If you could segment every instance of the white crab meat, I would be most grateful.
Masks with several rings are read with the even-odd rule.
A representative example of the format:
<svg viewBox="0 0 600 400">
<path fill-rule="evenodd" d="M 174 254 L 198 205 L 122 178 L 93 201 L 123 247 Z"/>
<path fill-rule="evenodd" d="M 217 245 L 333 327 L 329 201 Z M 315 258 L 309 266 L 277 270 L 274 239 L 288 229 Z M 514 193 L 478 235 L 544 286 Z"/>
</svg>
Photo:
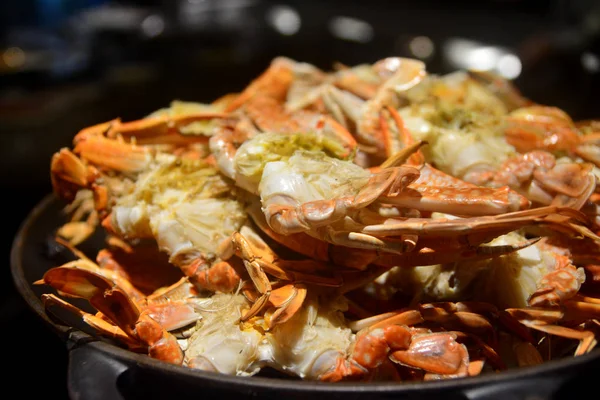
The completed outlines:
<svg viewBox="0 0 600 400">
<path fill-rule="evenodd" d="M 160 248 L 170 254 L 171 258 L 182 257 L 194 257 L 200 254 L 215 254 L 220 243 L 241 227 L 247 218 L 242 203 L 228 195 L 231 189 L 215 171 L 201 164 L 190 162 L 185 163 L 175 158 L 166 158 L 138 178 L 133 192 L 121 198 L 113 209 L 112 218 L 113 228 L 120 234 L 128 238 L 155 238 Z"/>
<path fill-rule="evenodd" d="M 270 162 L 265 165 L 259 187 L 261 199 L 263 206 L 270 204 L 284 204 L 295 205 L 309 201 L 329 199 L 351 195 L 355 195 L 368 181 L 370 173 L 362 168 L 351 162 L 328 157 L 321 153 L 298 150 L 288 159 L 284 161 Z"/>
<path fill-rule="evenodd" d="M 254 194 L 258 194 L 259 186 L 265 167 L 270 163 L 280 161 L 285 162 L 298 151 L 305 151 L 311 153 L 316 160 L 307 166 L 308 168 L 323 159 L 339 160 L 345 151 L 340 142 L 328 136 L 324 133 L 310 132 L 296 134 L 261 133 L 243 143 L 237 151 L 233 161 L 233 166 L 235 173 L 236 184 Z M 345 164 L 353 164 L 348 160 Z"/>
<path fill-rule="evenodd" d="M 272 331 L 267 334 L 266 338 L 272 350 L 272 359 L 266 362 L 272 367 L 304 379 L 316 379 L 322 374 L 333 367 L 338 357 L 346 355 L 355 337 L 348 327 L 341 310 L 347 308 L 342 298 L 332 301 L 319 301 L 314 296 L 306 299 L 302 309 L 284 324 L 278 325 Z"/>
<path fill-rule="evenodd" d="M 528 299 L 538 288 L 542 279 L 555 269 L 556 262 L 552 252 L 535 244 L 510 254 L 473 262 L 458 262 L 453 264 L 425 266 L 412 268 L 395 267 L 381 276 L 375 281 L 365 287 L 371 294 L 383 299 L 388 299 L 398 292 L 411 295 L 420 300 L 461 300 L 468 299 L 490 302 L 502 308 L 516 308 L 528 306 Z M 517 232 L 512 232 L 492 240 L 488 245 L 512 245 L 524 242 L 525 238 Z M 580 286 L 584 280 L 583 271 L 579 268 L 576 272 Z"/>
<path fill-rule="evenodd" d="M 186 340 L 180 342 L 185 352 L 185 364 L 193 368 L 242 376 L 253 375 L 268 366 L 288 374 L 306 379 L 317 379 L 320 375 L 334 367 L 338 358 L 346 356 L 354 339 L 354 335 L 347 325 L 342 312 L 347 306 L 342 298 L 322 301 L 312 294 L 307 298 L 303 307 L 285 324 L 278 325 L 271 331 L 265 331 L 264 322 L 261 318 L 254 318 L 244 323 L 238 322 L 243 310 L 249 306 L 246 299 L 241 295 L 216 294 L 203 302 L 198 312 L 202 315 L 202 320 L 197 324 L 195 332 Z"/>
<path fill-rule="evenodd" d="M 402 108 L 399 112 L 406 126 L 416 140 L 423 140 L 428 142 L 428 146 L 423 147 L 423 151 L 427 159 L 433 161 L 437 168 L 453 176 L 461 178 L 471 172 L 479 170 L 492 170 L 497 167 L 508 158 L 516 154 L 514 147 L 508 144 L 503 135 L 495 134 L 493 129 L 471 129 L 463 127 L 442 127 L 434 124 L 428 119 L 435 118 L 436 108 L 429 105 L 415 105 Z"/>
<path fill-rule="evenodd" d="M 258 372 L 264 358 L 269 356 L 269 348 L 262 344 L 263 336 L 262 331 L 249 328 L 244 330 L 239 323 L 242 307 L 247 307 L 247 302 L 242 295 L 216 294 L 203 303 L 200 312 L 202 319 L 199 323 L 196 330 L 187 341 L 185 352 L 185 363 L 193 368 L 233 375 L 252 375 Z"/>
</svg>

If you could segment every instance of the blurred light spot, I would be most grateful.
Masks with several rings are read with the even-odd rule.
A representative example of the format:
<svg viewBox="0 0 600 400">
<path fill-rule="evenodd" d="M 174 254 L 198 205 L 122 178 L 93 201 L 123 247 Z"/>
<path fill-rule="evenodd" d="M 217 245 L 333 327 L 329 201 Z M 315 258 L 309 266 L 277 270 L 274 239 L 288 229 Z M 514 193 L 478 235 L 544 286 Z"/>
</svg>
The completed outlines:
<svg viewBox="0 0 600 400">
<path fill-rule="evenodd" d="M 432 56 L 434 52 L 435 47 L 431 39 L 425 36 L 418 36 L 414 38 L 409 42 L 409 48 L 412 54 L 418 58 L 422 59 L 426 59 Z"/>
<path fill-rule="evenodd" d="M 161 34 L 164 30 L 165 25 L 162 17 L 158 15 L 150 15 L 144 19 L 141 25 L 142 30 L 145 35 L 149 37 L 155 37 Z"/>
<path fill-rule="evenodd" d="M 475 41 L 459 38 L 453 38 L 445 42 L 443 46 L 444 56 L 454 68 L 496 72 L 503 77 L 507 79 L 514 79 L 520 75 L 522 71 L 522 64 L 520 59 L 514 54 L 509 49 L 497 46 L 491 46 Z"/>
<path fill-rule="evenodd" d="M 490 46 L 486 46 L 473 49 L 466 54 L 466 64 L 469 69 L 477 70 L 481 70 L 485 71 L 493 69 L 497 64 L 499 60 L 501 53 L 498 49 Z"/>
<path fill-rule="evenodd" d="M 272 7 L 268 12 L 266 18 L 273 28 L 283 35 L 293 35 L 297 33 L 301 26 L 301 18 L 297 11 L 288 6 L 282 5 L 278 5 Z"/>
<path fill-rule="evenodd" d="M 593 54 L 589 52 L 584 52 L 581 57 L 581 63 L 585 70 L 589 72 L 594 73 L 600 72 L 600 58 L 594 54 Z"/>
<path fill-rule="evenodd" d="M 366 43 L 372 40 L 374 35 L 374 30 L 370 24 L 361 20 L 353 18 L 340 16 L 332 18 L 329 24 L 329 29 L 333 36 L 346 40 L 362 43 Z"/>
<path fill-rule="evenodd" d="M 450 38 L 443 46 L 444 55 L 455 68 L 482 70 L 490 70 L 496 65 L 501 53 L 498 48 L 490 46 L 486 46 L 481 43 L 471 40 L 459 38 Z"/>
<path fill-rule="evenodd" d="M 444 43 L 443 48 L 445 56 L 454 67 L 465 68 L 465 63 L 464 61 L 467 54 L 474 49 L 478 45 L 474 42 L 469 40 L 463 39 L 453 38 L 448 40 Z"/>
<path fill-rule="evenodd" d="M 497 72 L 502 76 L 507 79 L 513 79 L 517 78 L 520 74 L 522 69 L 522 65 L 520 59 L 516 55 L 510 54 L 506 54 L 501 56 L 496 66 Z"/>
<path fill-rule="evenodd" d="M 17 47 L 12 47 L 5 50 L 2 56 L 2 59 L 5 65 L 10 68 L 18 68 L 22 66 L 25 62 L 25 53 L 21 48 Z"/>
</svg>

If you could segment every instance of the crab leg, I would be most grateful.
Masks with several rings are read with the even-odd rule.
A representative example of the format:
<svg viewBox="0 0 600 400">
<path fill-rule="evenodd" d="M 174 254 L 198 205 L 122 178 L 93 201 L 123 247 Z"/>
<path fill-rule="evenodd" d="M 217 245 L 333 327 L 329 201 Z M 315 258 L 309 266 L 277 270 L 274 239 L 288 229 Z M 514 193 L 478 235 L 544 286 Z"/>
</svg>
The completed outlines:
<svg viewBox="0 0 600 400">
<path fill-rule="evenodd" d="M 272 97 L 281 101 L 284 100 L 290 85 L 293 79 L 293 69 L 295 65 L 294 61 L 290 59 L 282 57 L 278 57 L 272 61 L 267 70 L 265 71 L 249 85 L 232 101 L 226 107 L 225 112 L 232 112 L 243 106 L 247 102 L 257 95 Z"/>
<path fill-rule="evenodd" d="M 532 340 L 521 324 L 508 313 L 498 310 L 493 304 L 478 302 L 461 302 L 457 303 L 439 302 L 430 303 L 377 315 L 351 322 L 349 326 L 356 333 L 356 341 L 351 354 L 346 358 L 340 357 L 334 368 L 320 377 L 321 380 L 337 381 L 352 377 L 362 376 L 379 367 L 388 358 L 399 365 L 424 370 L 424 380 L 476 375 L 481 371 L 482 363 L 489 361 L 495 370 L 505 370 L 507 367 L 497 351 L 496 328 L 490 322 L 490 317 L 512 332 L 520 336 L 528 343 Z M 470 351 L 472 347 L 466 347 L 465 343 L 472 345 L 475 352 L 472 357 Z M 439 331 L 431 331 L 427 326 L 438 327 Z M 471 366 L 472 360 L 477 365 Z"/>
<path fill-rule="evenodd" d="M 132 140 L 141 145 L 162 144 L 166 144 L 178 146 L 185 146 L 193 143 L 204 142 L 208 142 L 208 137 L 200 135 L 184 135 L 180 133 L 181 128 L 196 122 L 217 119 L 224 119 L 230 117 L 228 113 L 212 112 L 198 113 L 184 115 L 151 117 L 123 123 L 119 122 L 112 125 L 105 135 L 109 138 L 114 138 L 121 137 Z"/>
<path fill-rule="evenodd" d="M 91 314 L 80 309 L 53 294 L 42 294 L 42 300 L 46 308 L 53 305 L 57 306 L 81 317 L 82 321 L 103 335 L 113 338 L 127 345 L 131 348 L 138 348 L 140 345 L 138 341 L 133 339 L 119 327 L 105 320 L 98 316 Z"/>
<path fill-rule="evenodd" d="M 415 330 L 412 326 L 424 322 L 423 316 L 416 309 L 398 312 L 390 313 L 360 321 L 354 324 L 364 326 L 357 334 L 357 338 L 351 354 L 348 358 L 340 357 L 332 370 L 322 374 L 319 379 L 325 381 L 339 381 L 350 377 L 361 376 L 383 365 L 388 358 L 393 362 L 421 369 L 427 372 L 448 377 L 455 376 L 468 376 L 469 355 L 465 346 L 456 342 L 456 335 L 449 332 L 436 332 Z"/>
<path fill-rule="evenodd" d="M 414 208 L 425 211 L 432 211 L 443 212 L 458 215 L 480 215 L 499 214 L 529 208 L 531 204 L 529 200 L 506 186 L 492 189 L 479 186 L 466 182 L 443 172 L 426 163 L 420 148 L 423 143 L 416 142 L 405 128 L 401 117 L 395 109 L 389 106 L 385 108 L 392 117 L 396 129 L 399 133 L 398 153 L 402 154 L 405 149 L 416 148 L 407 160 L 408 164 L 419 167 L 420 177 L 405 190 L 391 197 L 382 196 L 378 201 L 403 207 Z M 394 165 L 399 161 L 395 155 L 381 164 L 384 168 Z M 391 129 L 382 113 L 381 124 L 384 131 Z"/>
<path fill-rule="evenodd" d="M 514 110 L 507 118 L 508 126 L 505 133 L 508 142 L 516 148 L 518 152 L 524 153 L 539 149 L 554 152 L 567 151 L 597 166 L 600 164 L 598 141 L 600 137 L 593 122 L 575 124 L 568 114 L 558 108 L 535 105 Z M 592 130 L 584 134 L 583 130 Z"/>
<path fill-rule="evenodd" d="M 113 237 L 109 247 L 101 250 L 96 255 L 96 262 L 102 271 L 106 271 L 120 277 L 133 285 L 146 295 L 152 293 L 160 288 L 164 288 L 178 281 L 182 276 L 181 271 L 168 262 L 168 256 L 163 252 L 152 242 L 145 242 L 123 248 L 121 243 L 115 243 L 116 237 Z M 148 273 L 148 265 L 152 265 L 152 273 Z"/>
<path fill-rule="evenodd" d="M 596 132 L 587 134 L 581 138 L 581 144 L 578 145 L 574 151 L 575 154 L 580 157 L 587 161 L 593 163 L 596 167 L 600 166 L 600 132 Z"/>
<path fill-rule="evenodd" d="M 506 186 L 498 189 L 479 187 L 464 188 L 458 187 L 433 186 L 429 183 L 420 184 L 419 180 L 404 190 L 390 196 L 385 195 L 378 198 L 378 202 L 406 208 L 413 208 L 424 211 L 434 211 L 458 215 L 481 215 L 502 214 L 528 208 L 530 204 L 529 200 L 515 192 Z"/>
<path fill-rule="evenodd" d="M 388 75 L 388 79 L 378 89 L 373 98 L 365 101 L 347 92 L 334 88 L 330 88 L 330 94 L 344 111 L 357 124 L 356 132 L 357 138 L 360 142 L 372 147 L 377 154 L 387 158 L 392 155 L 394 151 L 390 145 L 390 138 L 385 136 L 385 132 L 381 128 L 379 118 L 380 110 L 391 104 L 395 93 L 407 90 L 421 82 L 426 75 L 425 66 L 422 62 L 414 60 L 398 58 L 387 58 L 375 64 L 373 69 L 385 70 Z"/>
<path fill-rule="evenodd" d="M 544 205 L 550 204 L 567 206 L 577 209 L 581 209 L 596 189 L 597 179 L 593 173 L 592 164 L 571 162 L 567 163 L 557 163 L 555 157 L 549 153 L 538 149 L 525 154 L 521 154 L 508 159 L 494 172 L 471 172 L 464 179 L 474 183 L 491 187 L 508 186 L 522 194 L 533 202 Z"/>
<path fill-rule="evenodd" d="M 519 152 L 524 153 L 536 149 L 546 149 L 550 151 L 564 149 L 573 149 L 579 142 L 579 135 L 576 131 L 575 125 L 569 116 L 563 111 L 555 107 L 548 107 L 536 105 L 532 106 L 519 108 L 511 112 L 507 118 L 509 124 L 506 130 L 506 137 L 508 142 L 516 148 Z"/>
<path fill-rule="evenodd" d="M 577 320 L 582 319 L 597 319 L 600 315 L 600 305 L 592 303 L 569 300 L 562 304 L 563 311 L 559 308 L 546 308 L 536 307 L 516 308 L 506 309 L 507 312 L 522 324 L 532 329 L 550 334 L 567 338 L 579 340 L 580 343 L 575 352 L 575 356 L 584 354 L 592 350 L 598 342 L 593 331 L 584 330 L 583 328 L 578 329 L 560 325 L 558 324 L 563 321 L 571 321 L 572 317 Z"/>
<path fill-rule="evenodd" d="M 329 261 L 329 243 L 302 232 L 283 235 L 276 232 L 269 226 L 261 209 L 260 201 L 255 200 L 248 206 L 246 210 L 253 221 L 262 232 L 272 239 L 292 250 L 318 261 Z"/>
<path fill-rule="evenodd" d="M 119 125 L 121 122 L 119 118 L 115 118 L 115 119 L 101 123 L 88 127 L 82 129 L 75 135 L 73 140 L 73 144 L 76 145 L 81 141 L 87 140 L 91 137 L 106 136 L 113 126 Z"/>
<path fill-rule="evenodd" d="M 88 300 L 93 307 L 100 311 L 119 327 L 122 331 L 132 339 L 144 344 L 148 347 L 148 353 L 151 357 L 175 364 L 181 364 L 183 360 L 183 354 L 174 336 L 169 333 L 155 320 L 146 313 L 140 311 L 125 292 L 112 281 L 91 271 L 68 267 L 58 267 L 45 272 L 43 282 L 55 288 L 61 293 L 74 297 L 79 297 Z"/>
<path fill-rule="evenodd" d="M 51 179 L 54 192 L 69 203 L 75 200 L 76 196 L 80 189 L 87 188 L 93 190 L 95 198 L 103 198 L 105 189 L 100 188 L 102 187 L 94 182 L 102 175 L 95 167 L 87 165 L 67 148 L 63 148 L 58 152 L 53 155 L 51 162 Z M 101 206 L 96 204 L 96 210 Z"/>
<path fill-rule="evenodd" d="M 416 141 L 405 126 L 401 116 L 395 108 L 388 106 L 385 108 L 391 116 L 394 122 L 400 144 L 402 145 L 398 149 L 392 148 L 393 153 L 399 152 L 403 148 L 409 147 L 415 145 Z M 425 164 L 425 158 L 421 150 L 419 149 L 407 160 L 410 165 L 421 165 Z M 382 128 L 387 136 L 394 137 L 392 133 L 388 133 L 389 129 L 391 129 L 388 125 L 382 110 L 382 115 L 380 116 Z"/>
<path fill-rule="evenodd" d="M 289 284 L 275 290 L 274 289 L 269 297 L 269 301 L 275 309 L 274 313 L 265 314 L 266 320 L 269 327 L 284 323 L 290 319 L 300 308 L 304 302 L 307 294 L 307 288 L 301 284 Z"/>
<path fill-rule="evenodd" d="M 187 278 L 183 277 L 177 282 L 150 295 L 146 299 L 146 304 L 143 311 L 168 331 L 170 331 L 181 328 L 198 321 L 201 317 L 196 311 L 194 307 L 194 299 L 198 294 L 196 288 Z"/>
<path fill-rule="evenodd" d="M 317 71 L 312 71 L 313 80 L 304 84 L 313 87 L 304 91 L 304 96 L 295 95 L 288 99 L 287 110 L 298 112 L 311 106 L 324 113 L 330 114 L 337 122 L 346 127 L 355 126 L 354 132 L 362 150 L 380 157 L 388 157 L 396 150 L 392 144 L 397 139 L 391 136 L 389 131 L 382 130 L 379 125 L 379 112 L 385 106 L 394 102 L 395 93 L 404 91 L 418 84 L 426 75 L 425 64 L 417 60 L 395 57 L 391 57 L 379 61 L 368 68 L 378 83 L 364 81 L 351 70 L 347 70 L 329 77 L 322 78 Z"/>
<path fill-rule="evenodd" d="M 474 261 L 492 258 L 512 253 L 535 244 L 538 239 L 533 239 L 516 245 L 481 246 L 475 247 L 458 248 L 451 251 L 443 250 L 433 250 L 427 247 L 419 250 L 402 254 L 382 254 L 372 262 L 377 265 L 392 267 L 395 266 L 408 267 L 412 267 L 443 264 L 465 261 Z"/>
<path fill-rule="evenodd" d="M 396 193 L 403 190 L 405 186 L 418 177 L 418 171 L 411 167 L 393 167 L 372 175 L 366 186 L 355 196 L 329 200 L 320 200 L 304 203 L 296 207 L 282 204 L 269 204 L 263 209 L 268 223 L 277 233 L 287 234 L 306 231 L 314 227 L 324 226 L 345 218 L 350 210 L 354 210 L 365 207 L 374 202 L 383 193 Z"/>
<path fill-rule="evenodd" d="M 258 298 L 254 300 L 252 307 L 241 317 L 242 321 L 246 321 L 263 310 L 269 301 L 277 310 L 269 317 L 268 327 L 285 322 L 298 310 L 306 296 L 306 289 L 300 282 L 313 283 L 323 286 L 340 286 L 343 282 L 338 278 L 310 273 L 321 266 L 318 262 L 310 260 L 309 265 L 304 264 L 300 261 L 288 261 L 276 260 L 273 252 L 255 233 L 244 227 L 242 233 L 237 232 L 232 235 L 231 243 L 242 259 L 252 281 L 259 294 Z M 268 278 L 267 273 L 285 281 L 294 282 L 274 290 Z M 310 267 L 308 273 L 292 271 L 289 266 L 303 268 Z"/>
<path fill-rule="evenodd" d="M 243 226 L 240 232 L 233 233 L 230 244 L 233 248 L 225 249 L 221 256 L 227 258 L 226 254 L 234 253 L 241 257 L 257 292 L 256 296 L 247 291 L 243 293 L 254 303 L 250 310 L 242 316 L 242 321 L 246 321 L 266 308 L 265 317 L 269 328 L 285 322 L 294 315 L 301 306 L 307 293 L 307 287 L 303 284 L 331 288 L 329 293 L 343 294 L 355 289 L 374 279 L 383 273 L 387 268 L 374 266 L 367 272 L 340 269 L 327 263 L 314 260 L 288 260 L 280 259 L 256 233 L 247 226 Z M 273 285 L 269 280 L 267 274 L 274 276 L 281 280 Z M 268 308 L 269 304 L 274 307 L 274 311 Z"/>
<path fill-rule="evenodd" d="M 469 359 L 468 352 L 465 347 L 456 341 L 456 336 L 451 333 L 445 332 L 438 332 L 416 337 L 411 343 L 408 349 L 399 349 L 391 352 L 390 359 L 394 362 L 419 368 L 433 374 L 451 377 L 463 377 L 468 375 L 468 367 Z M 423 355 L 430 352 L 438 356 L 433 359 L 429 356 Z"/>
<path fill-rule="evenodd" d="M 79 141 L 74 149 L 74 153 L 78 154 L 84 159 L 96 165 L 100 168 L 113 170 L 121 172 L 134 173 L 143 171 L 148 168 L 153 158 L 153 153 L 149 148 L 130 144 L 99 136 L 91 136 L 83 140 Z"/>
<path fill-rule="evenodd" d="M 377 236 L 391 236 L 403 234 L 415 234 L 419 236 L 452 236 L 478 234 L 482 239 L 478 243 L 483 243 L 490 240 L 495 236 L 528 226 L 546 223 L 552 225 L 555 221 L 551 218 L 555 216 L 561 217 L 563 212 L 568 216 L 577 215 L 572 213 L 573 209 L 550 206 L 530 210 L 518 211 L 495 216 L 485 216 L 455 219 L 442 218 L 438 219 L 422 218 L 411 218 L 400 220 L 391 218 L 380 224 L 365 226 L 360 232 Z M 557 222 L 564 224 L 562 219 Z M 489 231 L 489 236 L 485 234 Z"/>
<path fill-rule="evenodd" d="M 196 251 L 194 256 L 179 258 L 174 258 L 172 261 L 183 273 L 187 277 L 195 284 L 199 287 L 212 291 L 229 292 L 233 291 L 238 285 L 240 281 L 239 275 L 236 269 L 230 262 L 222 261 L 214 261 L 206 255 Z M 119 233 L 119 229 L 115 229 L 113 223 L 116 217 L 112 213 L 102 221 L 102 226 L 109 232 Z M 129 235 L 130 237 L 141 238 L 154 238 L 151 232 L 141 232 L 136 235 Z M 157 239 L 167 240 L 169 239 L 160 237 Z"/>
<path fill-rule="evenodd" d="M 573 298 L 579 291 L 585 279 L 585 274 L 583 268 L 576 268 L 573 264 L 570 256 L 565 254 L 560 254 L 561 249 L 551 245 L 546 241 L 542 241 L 538 246 L 551 254 L 554 260 L 554 265 L 551 271 L 544 276 L 538 283 L 538 288 L 529 298 L 527 303 L 531 306 L 537 306 L 541 307 L 548 306 L 556 306 L 567 300 Z"/>
<path fill-rule="evenodd" d="M 450 248 L 433 249 L 429 247 L 420 248 L 400 254 L 389 252 L 380 252 L 373 250 L 368 250 L 336 246 L 331 249 L 331 260 L 334 264 L 364 270 L 373 265 L 388 269 L 394 267 L 413 267 L 443 264 L 465 261 L 473 261 L 497 257 L 520 250 L 536 243 L 540 239 L 533 239 L 516 245 L 480 246 L 475 247 L 463 245 Z"/>
<path fill-rule="evenodd" d="M 268 224 L 258 202 L 253 202 L 247 209 L 248 213 L 261 230 L 274 240 L 299 253 L 321 261 L 332 261 L 338 265 L 364 270 L 368 264 L 374 262 L 383 266 L 406 265 L 416 266 L 456 261 L 458 259 L 475 257 L 480 258 L 491 257 L 512 252 L 529 245 L 536 241 L 527 242 L 518 247 L 511 246 L 493 247 L 487 246 L 476 249 L 470 248 L 464 249 L 465 244 L 456 242 L 452 250 L 439 248 L 440 238 L 434 240 L 438 250 L 424 249 L 424 251 L 411 251 L 403 243 L 387 241 L 366 235 L 361 238 L 364 243 L 356 239 L 357 234 L 350 232 L 338 232 L 336 236 L 325 241 L 301 232 L 283 235 L 273 230 Z M 357 221 L 367 224 L 377 223 L 381 221 L 381 217 L 378 213 L 367 218 L 365 213 L 369 213 L 367 209 L 363 209 Z M 401 255 L 393 256 L 382 253 L 378 254 L 367 250 L 372 248 L 391 249 L 398 249 Z M 322 228 L 321 238 L 328 237 L 326 228 Z M 350 246 L 350 247 L 333 245 L 333 243 Z"/>
</svg>

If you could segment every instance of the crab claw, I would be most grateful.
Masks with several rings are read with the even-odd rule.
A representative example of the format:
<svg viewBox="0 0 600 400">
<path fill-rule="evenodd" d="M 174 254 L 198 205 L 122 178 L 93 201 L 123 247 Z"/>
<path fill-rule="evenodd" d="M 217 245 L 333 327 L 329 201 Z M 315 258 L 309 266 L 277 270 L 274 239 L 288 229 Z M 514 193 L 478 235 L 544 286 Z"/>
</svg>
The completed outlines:
<svg viewBox="0 0 600 400">
<path fill-rule="evenodd" d="M 174 336 L 169 333 L 155 320 L 147 314 L 141 312 L 124 291 L 117 286 L 114 282 L 94 272 L 74 267 L 57 267 L 47 271 L 42 279 L 43 283 L 47 284 L 55 288 L 60 294 L 71 297 L 83 298 L 89 301 L 92 306 L 101 312 L 131 338 L 140 342 L 148 347 L 148 353 L 151 357 L 176 364 L 181 364 L 183 360 L 183 353 Z"/>
<path fill-rule="evenodd" d="M 59 197 L 64 199 L 69 202 L 73 201 L 78 191 L 83 188 L 87 188 L 96 175 L 91 167 L 86 166 L 80 159 L 67 148 L 63 148 L 52 156 L 51 163 L 51 179 L 53 190 Z"/>
</svg>

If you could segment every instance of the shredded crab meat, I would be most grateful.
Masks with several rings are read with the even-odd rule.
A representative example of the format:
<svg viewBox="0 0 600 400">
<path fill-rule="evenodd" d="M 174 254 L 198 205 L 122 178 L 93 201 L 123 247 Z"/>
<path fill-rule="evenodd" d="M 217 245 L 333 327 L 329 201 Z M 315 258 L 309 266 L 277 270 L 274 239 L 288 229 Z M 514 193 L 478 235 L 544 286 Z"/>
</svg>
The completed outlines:
<svg viewBox="0 0 600 400">
<path fill-rule="evenodd" d="M 351 195 L 355 195 L 361 187 L 365 185 L 369 177 L 369 173 L 351 162 L 329 158 L 320 153 L 297 151 L 285 161 L 270 162 L 265 165 L 260 183 L 259 190 L 263 204 L 291 202 L 295 204 L 318 200 L 329 199 Z"/>
<path fill-rule="evenodd" d="M 239 294 L 233 295 L 217 294 L 203 303 L 202 318 L 196 325 L 192 334 L 183 344 L 186 350 L 186 363 L 193 368 L 243 376 L 257 374 L 264 366 L 269 366 L 294 376 L 309 379 L 316 379 L 325 369 L 330 368 L 337 358 L 344 355 L 355 336 L 346 325 L 342 310 L 346 308 L 341 298 L 323 305 L 316 296 L 308 300 L 305 307 L 287 323 L 266 333 L 262 321 L 258 318 L 240 325 L 238 321 L 244 307 L 248 305 L 246 299 Z M 229 312 L 225 313 L 220 305 L 226 305 Z"/>
<path fill-rule="evenodd" d="M 246 219 L 246 215 L 240 202 L 224 196 L 230 191 L 229 187 L 213 169 L 197 163 L 176 164 L 172 159 L 160 163 L 153 169 L 138 178 L 133 193 L 120 199 L 113 211 L 114 225 L 120 233 L 128 237 L 156 237 L 159 246 L 174 257 L 190 253 L 205 253 L 214 254 L 219 244 L 239 229 Z"/>
</svg>

